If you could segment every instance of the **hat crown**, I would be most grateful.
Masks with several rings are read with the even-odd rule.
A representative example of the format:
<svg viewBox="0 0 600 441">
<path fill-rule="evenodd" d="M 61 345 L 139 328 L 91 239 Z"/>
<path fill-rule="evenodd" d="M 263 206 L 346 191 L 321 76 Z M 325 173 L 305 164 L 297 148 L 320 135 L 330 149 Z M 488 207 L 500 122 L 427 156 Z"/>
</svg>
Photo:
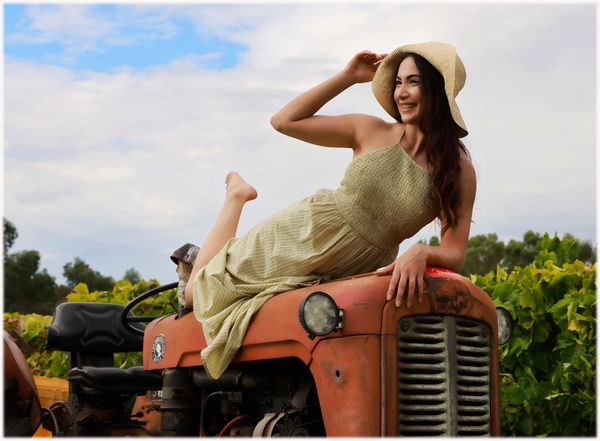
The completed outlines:
<svg viewBox="0 0 600 441">
<path fill-rule="evenodd" d="M 430 42 L 425 43 L 413 44 L 402 46 L 394 51 L 400 53 L 415 53 L 423 57 L 441 73 L 444 79 L 446 89 L 452 92 L 454 98 L 464 86 L 466 78 L 466 71 L 464 66 L 453 45 L 447 43 L 437 42 Z"/>
</svg>

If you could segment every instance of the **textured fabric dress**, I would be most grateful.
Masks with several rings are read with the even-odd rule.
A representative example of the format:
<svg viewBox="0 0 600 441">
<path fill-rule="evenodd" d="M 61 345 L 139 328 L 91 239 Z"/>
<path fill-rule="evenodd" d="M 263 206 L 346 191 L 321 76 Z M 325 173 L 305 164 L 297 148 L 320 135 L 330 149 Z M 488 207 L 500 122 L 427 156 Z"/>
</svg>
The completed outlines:
<svg viewBox="0 0 600 441">
<path fill-rule="evenodd" d="M 358 156 L 349 165 L 338 190 L 322 189 L 312 196 L 298 201 L 255 227 L 242 237 L 230 239 L 219 253 L 193 279 L 193 307 L 196 318 L 200 321 L 208 345 L 201 353 L 207 373 L 217 379 L 226 368 L 241 345 L 252 316 L 273 295 L 332 278 L 337 278 L 375 270 L 392 262 L 397 256 L 399 243 L 413 235 L 434 219 L 430 199 L 430 175 L 397 142 L 392 146 Z"/>
</svg>

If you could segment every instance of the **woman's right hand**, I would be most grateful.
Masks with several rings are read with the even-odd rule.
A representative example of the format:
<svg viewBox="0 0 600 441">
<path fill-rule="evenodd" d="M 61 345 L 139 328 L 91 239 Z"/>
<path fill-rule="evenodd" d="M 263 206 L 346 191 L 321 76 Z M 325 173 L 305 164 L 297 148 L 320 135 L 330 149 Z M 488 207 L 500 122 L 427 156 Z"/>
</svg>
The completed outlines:
<svg viewBox="0 0 600 441">
<path fill-rule="evenodd" d="M 361 51 L 354 56 L 343 70 L 343 73 L 347 75 L 353 79 L 353 82 L 358 83 L 370 82 L 373 78 L 381 60 L 385 58 L 388 54 L 379 54 L 369 51 Z"/>
</svg>

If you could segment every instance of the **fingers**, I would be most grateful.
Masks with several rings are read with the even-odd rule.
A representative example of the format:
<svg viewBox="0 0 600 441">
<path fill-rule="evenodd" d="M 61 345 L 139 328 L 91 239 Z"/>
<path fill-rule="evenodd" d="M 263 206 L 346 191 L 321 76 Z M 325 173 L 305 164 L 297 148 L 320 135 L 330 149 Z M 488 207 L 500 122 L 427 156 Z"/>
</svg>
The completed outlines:
<svg viewBox="0 0 600 441">
<path fill-rule="evenodd" d="M 373 52 L 368 50 L 363 50 L 365 51 L 362 51 L 358 54 L 360 58 L 366 60 L 370 59 L 378 57 L 377 56 L 377 54 Z"/>
<path fill-rule="evenodd" d="M 386 295 L 387 300 L 389 301 L 395 298 L 395 303 L 396 307 L 400 307 L 404 301 L 409 309 L 413 304 L 415 297 L 419 304 L 423 301 L 424 291 L 424 280 L 422 275 L 418 274 L 407 274 L 396 269 L 393 273 Z M 388 267 L 382 269 L 381 273 L 389 274 Z"/>
<path fill-rule="evenodd" d="M 377 62 L 376 60 L 373 64 L 376 66 L 377 66 L 386 58 L 388 54 L 387 53 L 385 54 L 381 54 L 377 55 Z"/>
<path fill-rule="evenodd" d="M 407 280 L 406 276 L 403 274 L 401 274 L 400 277 L 396 292 L 396 307 L 400 307 L 402 304 L 404 293 L 406 288 Z"/>
<path fill-rule="evenodd" d="M 356 55 L 359 60 L 371 65 L 374 67 L 378 64 L 383 60 L 387 54 L 378 54 L 371 51 L 363 51 Z"/>
<path fill-rule="evenodd" d="M 389 301 L 393 299 L 396 295 L 397 290 L 396 288 L 398 285 L 400 274 L 398 271 L 394 271 L 394 272 L 391 279 L 386 296 L 387 300 Z"/>
<path fill-rule="evenodd" d="M 393 270 L 395 266 L 395 262 L 392 262 L 392 263 L 384 267 L 377 269 L 376 272 L 377 275 L 386 275 L 392 273 Z"/>
<path fill-rule="evenodd" d="M 408 285 L 406 294 L 407 300 L 407 307 L 411 308 L 415 291 L 415 289 L 416 281 L 414 276 L 409 277 Z"/>
</svg>

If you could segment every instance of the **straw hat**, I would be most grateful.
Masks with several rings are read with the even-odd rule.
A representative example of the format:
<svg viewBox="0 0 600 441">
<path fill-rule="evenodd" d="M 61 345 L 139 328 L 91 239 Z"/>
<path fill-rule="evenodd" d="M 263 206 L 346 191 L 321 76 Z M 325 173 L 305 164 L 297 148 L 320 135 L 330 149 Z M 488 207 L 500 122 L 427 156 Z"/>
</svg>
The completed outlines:
<svg viewBox="0 0 600 441">
<path fill-rule="evenodd" d="M 456 52 L 455 47 L 447 43 L 435 42 L 412 44 L 402 46 L 389 53 L 381 63 L 378 68 L 372 82 L 372 90 L 377 100 L 388 113 L 396 119 L 400 120 L 398 108 L 393 96 L 399 61 L 402 55 L 410 52 L 422 56 L 440 72 L 444 80 L 446 94 L 453 119 L 460 128 L 459 138 L 468 135 L 467 128 L 461 115 L 455 99 L 459 92 L 463 88 L 466 77 L 466 72 L 463 64 Z"/>
</svg>

